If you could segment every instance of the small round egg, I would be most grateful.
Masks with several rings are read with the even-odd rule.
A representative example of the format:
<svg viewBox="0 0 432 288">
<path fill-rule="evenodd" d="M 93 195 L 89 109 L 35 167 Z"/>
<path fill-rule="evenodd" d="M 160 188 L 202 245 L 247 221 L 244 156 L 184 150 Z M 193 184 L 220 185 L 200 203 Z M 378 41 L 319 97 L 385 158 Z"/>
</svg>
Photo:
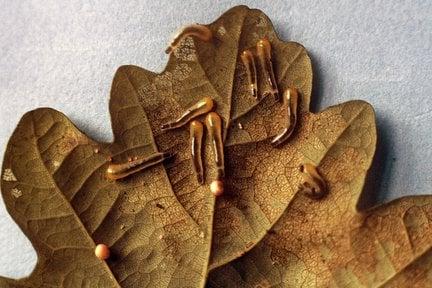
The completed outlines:
<svg viewBox="0 0 432 288">
<path fill-rule="evenodd" d="M 210 189 L 213 194 L 213 195 L 217 196 L 221 196 L 223 194 L 224 190 L 224 185 L 223 181 L 219 180 L 213 180 L 210 185 Z"/>
<path fill-rule="evenodd" d="M 95 249 L 95 253 L 96 257 L 102 260 L 104 260 L 108 259 L 110 255 L 110 251 L 108 246 L 104 244 L 98 244 Z"/>
</svg>

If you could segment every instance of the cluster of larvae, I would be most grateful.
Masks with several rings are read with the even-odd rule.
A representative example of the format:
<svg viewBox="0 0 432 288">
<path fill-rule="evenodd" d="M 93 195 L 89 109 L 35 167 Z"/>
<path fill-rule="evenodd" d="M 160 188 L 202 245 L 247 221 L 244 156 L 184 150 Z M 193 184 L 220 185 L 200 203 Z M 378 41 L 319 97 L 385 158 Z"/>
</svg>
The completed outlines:
<svg viewBox="0 0 432 288">
<path fill-rule="evenodd" d="M 225 173 L 222 128 L 222 121 L 220 116 L 217 112 L 212 112 L 215 106 L 213 99 L 209 97 L 205 97 L 186 110 L 179 118 L 174 121 L 161 126 L 161 130 L 169 130 L 179 128 L 189 123 L 191 152 L 193 167 L 199 183 L 204 185 L 204 172 L 202 160 L 202 149 L 204 130 L 204 124 L 194 118 L 207 114 L 205 118 L 205 124 L 211 144 L 214 155 L 217 172 L 216 179 L 210 183 L 210 191 L 216 196 L 222 195 L 223 191 L 223 180 Z"/>
<path fill-rule="evenodd" d="M 215 196 L 223 195 L 224 159 L 221 117 L 214 111 L 215 104 L 212 98 L 206 96 L 188 109 L 177 119 L 161 126 L 162 130 L 176 129 L 189 124 L 192 162 L 197 179 L 200 184 L 204 184 L 204 172 L 202 158 L 202 150 L 204 131 L 204 126 L 206 127 L 214 155 L 217 172 L 216 179 L 211 182 L 210 189 Z M 246 70 L 251 96 L 258 101 L 262 98 L 259 93 L 257 68 L 255 62 L 255 57 L 258 58 L 263 76 L 270 89 L 267 93 L 273 95 L 276 101 L 280 101 L 280 94 L 278 89 L 273 64 L 271 43 L 265 37 L 256 44 L 255 54 L 251 49 L 243 51 L 240 56 Z M 150 156 L 129 158 L 127 162 L 118 164 L 110 163 L 107 170 L 107 179 L 118 180 L 160 163 L 172 157 L 173 153 L 159 152 Z M 289 140 L 297 124 L 297 119 L 299 96 L 297 88 L 287 88 L 282 95 L 282 104 L 287 110 L 287 122 L 285 128 L 271 140 L 272 145 L 276 147 L 281 145 Z M 319 199 L 326 195 L 328 189 L 326 183 L 314 165 L 307 163 L 299 166 L 303 181 L 299 188 L 312 198 Z M 192 36 L 202 41 L 209 42 L 213 39 L 212 32 L 207 26 L 195 24 L 186 27 L 178 33 L 165 52 L 170 53 L 178 47 L 184 38 Z M 105 261 L 110 255 L 109 247 L 104 244 L 98 244 L 95 249 L 95 255 Z M 195 118 L 206 114 L 204 124 Z"/>
<path fill-rule="evenodd" d="M 241 59 L 245 67 L 251 94 L 257 101 L 261 100 L 261 95 L 258 90 L 258 77 L 257 68 L 255 62 L 255 55 L 260 63 L 261 70 L 265 80 L 270 89 L 268 93 L 274 95 L 275 101 L 280 101 L 280 95 L 277 85 L 272 57 L 272 50 L 271 43 L 265 38 L 258 41 L 256 45 L 256 56 L 250 48 L 242 52 Z M 287 122 L 285 128 L 277 135 L 272 139 L 271 144 L 276 147 L 281 145 L 289 140 L 297 124 L 297 118 L 299 97 L 297 88 L 289 88 L 284 91 L 282 98 L 282 104 L 287 110 Z M 316 166 L 308 163 L 300 166 L 300 171 L 304 182 L 300 185 L 300 189 L 306 193 L 311 198 L 319 199 L 326 195 L 327 191 L 327 185 L 319 173 Z"/>
<path fill-rule="evenodd" d="M 250 49 L 243 51 L 240 56 L 241 60 L 245 67 L 250 89 L 251 96 L 259 102 L 264 94 L 272 94 L 277 102 L 281 101 L 287 112 L 287 120 L 285 128 L 271 140 L 273 146 L 277 147 L 288 141 L 292 135 L 297 124 L 297 116 L 299 105 L 299 94 L 297 89 L 292 87 L 288 88 L 280 95 L 274 71 L 274 66 L 272 56 L 272 47 L 269 39 L 265 38 L 258 41 L 254 50 Z M 216 112 L 212 112 L 215 106 L 213 99 L 209 97 L 204 98 L 189 108 L 175 121 L 162 125 L 161 130 L 177 129 L 189 123 L 192 161 L 199 184 L 204 184 L 204 176 L 202 160 L 202 147 L 204 131 L 204 124 L 194 118 L 206 114 L 205 123 L 212 145 L 217 169 L 217 175 L 215 180 L 210 183 L 210 190 L 217 196 L 223 194 L 224 160 L 221 117 Z M 160 163 L 172 157 L 172 153 L 156 153 L 148 157 L 135 157 L 126 163 L 110 164 L 107 171 L 107 177 L 114 180 L 121 179 L 144 169 Z M 326 194 L 327 187 L 316 167 L 311 164 L 304 164 L 299 168 L 304 180 L 300 188 L 313 198 L 320 198 Z M 194 37 L 202 41 L 209 42 L 214 38 L 212 32 L 207 26 L 195 24 L 186 27 L 179 32 L 166 50 L 166 53 L 170 53 L 178 47 L 186 37 Z M 256 71 L 260 71 L 270 89 L 264 93 L 260 93 L 258 85 L 258 77 L 262 76 Z M 257 69 L 255 58 L 258 59 L 260 70 Z"/>
<path fill-rule="evenodd" d="M 274 71 L 272 59 L 272 52 L 271 45 L 268 39 L 264 38 L 259 41 L 256 45 L 256 55 L 258 58 L 261 68 L 264 73 L 265 80 L 272 89 L 268 93 L 275 95 L 275 100 L 279 101 L 279 91 L 277 85 L 275 76 Z M 253 51 L 249 49 L 242 52 L 241 59 L 246 69 L 247 74 L 250 87 L 250 91 L 252 96 L 258 100 L 262 99 L 261 98 L 258 92 L 258 75 Z"/>
<path fill-rule="evenodd" d="M 246 69 L 247 77 L 249 82 L 250 92 L 252 96 L 259 101 L 262 97 L 258 90 L 258 77 L 257 68 L 255 62 L 255 56 L 258 58 L 263 76 L 271 91 L 265 92 L 274 96 L 275 101 L 280 101 L 280 95 L 275 76 L 272 57 L 272 51 L 271 44 L 268 39 L 265 38 L 258 41 L 256 45 L 256 56 L 251 49 L 246 50 L 242 52 L 241 57 L 243 63 Z M 286 107 L 287 111 L 287 121 L 286 126 L 271 142 L 273 146 L 279 146 L 287 141 L 291 137 L 297 122 L 297 114 L 299 97 L 297 88 L 287 88 L 282 95 L 282 105 Z"/>
<path fill-rule="evenodd" d="M 215 180 L 211 182 L 210 189 L 215 196 L 219 196 L 223 194 L 224 159 L 222 133 L 222 121 L 220 115 L 212 111 L 216 105 L 211 97 L 205 97 L 189 108 L 177 119 L 161 126 L 161 131 L 176 129 L 189 124 L 190 130 L 190 138 L 194 171 L 197 175 L 197 179 L 200 184 L 204 184 L 204 171 L 202 161 L 202 148 L 204 129 L 204 124 L 194 118 L 207 114 L 205 119 L 205 123 L 212 146 L 214 154 L 217 171 L 217 175 Z M 137 157 L 131 158 L 125 163 L 110 163 L 107 170 L 107 179 L 116 180 L 124 178 L 142 170 L 151 167 L 164 161 L 174 156 L 172 153 L 163 152 L 159 152 L 147 157 Z"/>
</svg>

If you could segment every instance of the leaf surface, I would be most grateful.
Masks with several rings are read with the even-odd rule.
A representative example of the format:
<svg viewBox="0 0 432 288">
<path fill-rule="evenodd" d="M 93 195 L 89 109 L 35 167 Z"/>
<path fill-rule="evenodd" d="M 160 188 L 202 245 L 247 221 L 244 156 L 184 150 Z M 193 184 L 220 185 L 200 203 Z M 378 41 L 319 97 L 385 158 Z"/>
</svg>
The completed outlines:
<svg viewBox="0 0 432 288">
<path fill-rule="evenodd" d="M 188 129 L 179 130 L 172 133 L 162 132 L 159 126 L 174 119 L 189 107 L 206 96 L 212 97 L 217 103 L 216 111 L 221 115 L 224 125 L 227 180 L 227 195 L 218 199 L 215 212 L 212 251 L 210 262 L 210 269 L 224 264 L 238 257 L 257 243 L 280 215 L 289 202 L 293 192 L 292 188 L 278 195 L 271 195 L 284 187 L 289 187 L 287 176 L 281 176 L 279 184 L 273 181 L 271 173 L 283 173 L 287 171 L 273 171 L 272 165 L 282 165 L 274 161 L 277 157 L 269 161 L 258 170 L 244 165 L 238 166 L 238 160 L 251 153 L 247 163 L 260 162 L 256 150 L 261 158 L 265 158 L 267 154 L 281 155 L 282 151 L 271 148 L 267 140 L 283 129 L 286 121 L 286 111 L 267 94 L 269 89 L 264 82 L 260 84 L 263 101 L 256 101 L 249 93 L 246 74 L 239 55 L 246 49 L 255 49 L 256 42 L 265 37 L 270 39 L 274 47 L 274 55 L 278 85 L 281 91 L 291 86 L 298 87 L 301 93 L 302 112 L 306 112 L 309 108 L 312 80 L 312 71 L 309 57 L 302 46 L 293 42 L 286 43 L 278 39 L 268 18 L 261 11 L 239 6 L 228 11 L 213 23 L 208 25 L 214 36 L 213 42 L 209 43 L 187 37 L 172 55 L 164 72 L 156 74 L 135 66 L 122 66 L 118 73 L 124 73 L 137 92 L 139 101 L 147 115 L 158 146 L 161 150 L 175 152 L 178 160 L 175 165 L 168 169 L 168 174 L 179 201 L 197 222 L 201 219 L 201 206 L 190 197 L 191 189 L 197 185 L 191 164 Z M 206 154 L 204 167 L 209 168 L 206 174 L 206 186 L 215 176 L 211 156 Z M 295 162 L 290 164 L 292 171 L 304 156 L 299 153 Z M 241 120 L 245 127 L 240 130 L 237 125 Z M 211 149 L 208 142 L 205 152 L 211 154 Z M 325 149 L 313 156 L 318 159 Z M 244 186 L 247 182 L 256 184 Z"/>
<path fill-rule="evenodd" d="M 429 224 L 432 216 L 429 197 L 404 198 L 367 211 L 358 211 L 356 205 L 375 151 L 376 137 L 374 112 L 370 105 L 361 101 L 352 101 L 329 108 L 317 114 L 310 113 L 312 74 L 310 59 L 301 44 L 280 41 L 269 19 L 261 11 L 238 5 L 207 26 L 213 33 L 212 41 L 206 42 L 190 37 L 185 38 L 170 56 L 166 68 L 159 74 L 132 65 L 120 67 L 114 77 L 111 90 L 110 109 L 114 139 L 114 143 L 97 143 L 83 134 L 61 113 L 45 108 L 26 113 L 9 141 L 3 165 L 1 188 L 8 211 L 34 245 L 38 255 L 37 267 L 29 277 L 18 280 L 0 278 L 0 287 L 204 287 L 210 270 L 209 286 L 216 287 L 310 287 L 371 287 L 426 283 L 430 277 L 432 231 Z M 199 185 L 192 168 L 189 127 L 161 132 L 161 125 L 173 120 L 206 95 L 216 101 L 215 111 L 222 117 L 226 172 L 224 196 L 215 199 L 208 187 L 217 174 L 209 140 L 204 140 L 205 185 Z M 286 126 L 288 115 L 285 107 L 273 99 L 259 69 L 259 91 L 263 98 L 259 102 L 250 95 L 245 69 L 239 55 L 246 49 L 254 50 L 257 42 L 266 36 L 272 44 L 275 72 L 280 93 L 291 86 L 300 91 L 300 106 L 298 126 L 289 142 L 278 148 L 271 147 L 270 140 Z M 116 163 L 127 162 L 129 158 L 152 155 L 157 152 L 172 152 L 177 154 L 172 161 L 157 165 L 119 181 L 108 180 L 105 175 L 110 159 Z M 330 194 L 320 201 L 312 200 L 300 193 L 301 176 L 299 166 L 306 163 L 316 164 L 330 187 Z M 96 259 L 94 248 L 100 242 L 110 247 L 113 256 L 107 262 Z"/>
<path fill-rule="evenodd" d="M 134 155 L 149 155 L 157 151 L 145 116 L 132 120 L 127 118 L 132 109 L 142 109 L 134 104 L 132 97 L 111 107 L 116 138 L 115 144 L 98 144 L 85 137 L 62 114 L 50 109 L 40 109 L 29 113 L 24 116 L 10 141 L 3 166 L 5 170 L 14 174 L 13 178 L 3 177 L 2 191 L 8 210 L 32 242 L 38 254 L 38 265 L 28 278 L 16 281 L 2 279 L 11 286 L 97 287 L 120 287 L 151 286 L 177 287 L 191 283 L 196 287 L 204 285 L 210 248 L 213 198 L 208 197 L 208 202 L 202 203 L 207 213 L 200 223 L 195 222 L 181 205 L 174 194 L 163 165 L 156 166 L 123 181 L 114 182 L 106 179 L 105 174 L 109 157 L 113 157 L 113 161 L 125 161 Z M 110 246 L 113 257 L 106 264 L 94 255 L 95 243 L 104 243 Z M 129 82 L 116 78 L 117 87 L 126 92 Z M 113 88 L 113 100 L 117 90 Z"/>
<path fill-rule="evenodd" d="M 409 287 L 428 287 L 432 281 L 432 198 L 428 196 L 405 197 L 365 211 L 358 211 L 357 205 L 375 150 L 376 135 L 374 114 L 372 108 L 364 103 L 356 103 L 356 109 L 349 109 L 349 113 L 344 112 L 347 103 L 328 109 L 340 116 L 353 113 L 357 115 L 333 144 L 319 163 L 320 172 L 328 184 L 330 192 L 326 198 L 319 201 L 311 200 L 301 193 L 296 194 L 282 216 L 259 244 L 241 258 L 215 270 L 210 275 L 208 287 Z"/>
<path fill-rule="evenodd" d="M 245 116 L 252 121 L 254 109 L 261 107 L 263 102 L 252 101 L 244 88 L 246 76 L 239 61 L 239 53 L 266 36 L 274 43 L 274 56 L 277 61 L 276 68 L 280 89 L 295 85 L 301 91 L 303 107 L 306 112 L 310 101 L 311 83 L 310 60 L 302 46 L 296 43 L 284 43 L 277 38 L 267 17 L 259 11 L 240 6 L 230 10 L 209 26 L 215 35 L 213 43 L 206 43 L 186 38 L 170 57 L 166 69 L 158 74 L 133 66 L 123 66 L 117 71 L 112 84 L 110 110 L 115 139 L 113 143 L 97 143 L 84 135 L 63 114 L 50 109 L 39 109 L 28 113 L 23 117 L 10 140 L 3 163 L 1 188 L 8 211 L 34 245 L 38 255 L 38 265 L 29 277 L 18 280 L 0 278 L 0 283 L 7 287 L 73 286 L 92 287 L 204 287 L 209 265 L 220 265 L 235 258 L 256 243 L 272 223 L 277 211 L 270 217 L 261 212 L 257 216 L 232 214 L 226 219 L 218 217 L 218 221 L 231 221 L 240 225 L 216 223 L 231 228 L 220 240 L 233 239 L 234 247 L 219 254 L 217 245 L 226 246 L 219 240 L 213 243 L 213 255 L 210 259 L 215 200 L 207 187 L 215 173 L 213 156 L 207 140 L 204 156 L 206 185 L 198 185 L 192 171 L 188 131 L 183 129 L 161 133 L 159 125 L 173 119 L 189 106 L 205 96 L 211 96 L 217 103 L 217 111 L 223 119 L 225 138 L 230 134 L 231 119 Z M 175 161 L 156 166 L 120 181 L 108 181 L 105 176 L 110 157 L 116 164 L 137 156 L 150 155 L 159 151 L 171 151 L 176 153 Z M 109 246 L 113 255 L 106 263 L 97 259 L 93 253 L 96 243 L 103 243 Z M 231 141 L 226 153 L 235 157 L 243 152 L 235 145 L 264 139 L 260 137 Z M 251 199 L 247 196 L 241 207 L 250 202 L 257 207 L 253 212 L 263 209 Z M 245 237 L 237 234 L 237 227 L 249 232 Z M 230 199 L 222 201 L 238 201 L 234 190 Z M 290 199 L 283 199 L 279 211 Z M 282 128 L 283 123 L 275 122 L 277 127 Z M 269 88 L 262 85 L 262 94 Z M 268 108 L 277 109 L 271 102 Z M 253 177 L 263 177 L 260 172 Z"/>
</svg>

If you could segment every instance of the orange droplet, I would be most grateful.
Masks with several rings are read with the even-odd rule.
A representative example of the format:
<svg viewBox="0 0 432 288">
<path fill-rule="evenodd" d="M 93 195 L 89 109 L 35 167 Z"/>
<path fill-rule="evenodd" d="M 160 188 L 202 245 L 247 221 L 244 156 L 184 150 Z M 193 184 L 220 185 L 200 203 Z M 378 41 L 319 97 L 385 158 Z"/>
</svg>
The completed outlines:
<svg viewBox="0 0 432 288">
<path fill-rule="evenodd" d="M 216 196 L 221 196 L 223 194 L 224 190 L 224 186 L 223 181 L 219 180 L 215 180 L 211 182 L 210 187 L 211 192 Z"/>
<path fill-rule="evenodd" d="M 108 259 L 110 255 L 110 251 L 107 245 L 103 244 L 98 244 L 95 249 L 95 253 L 96 257 L 102 260 L 104 260 Z"/>
</svg>

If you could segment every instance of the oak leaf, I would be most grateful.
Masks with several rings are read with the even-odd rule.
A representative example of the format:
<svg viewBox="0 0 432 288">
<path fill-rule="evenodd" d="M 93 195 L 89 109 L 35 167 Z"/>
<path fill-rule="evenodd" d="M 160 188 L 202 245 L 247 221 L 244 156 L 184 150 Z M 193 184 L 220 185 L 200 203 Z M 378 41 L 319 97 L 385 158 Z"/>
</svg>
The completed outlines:
<svg viewBox="0 0 432 288">
<path fill-rule="evenodd" d="M 286 251 L 275 244 L 286 245 L 287 235 L 282 232 L 295 226 L 287 221 L 294 206 L 318 208 L 325 212 L 343 188 L 335 188 L 346 183 L 332 179 L 329 167 L 346 178 L 355 177 L 345 192 L 354 204 L 374 152 L 375 142 L 375 123 L 370 105 L 360 101 L 353 101 L 326 110 L 316 115 L 309 112 L 312 78 L 310 59 L 301 44 L 279 41 L 269 20 L 261 11 L 239 6 L 228 11 L 208 27 L 214 36 L 211 43 L 188 37 L 173 52 L 164 71 L 158 74 L 133 66 L 120 67 L 113 80 L 110 103 L 114 143 L 97 143 L 84 135 L 63 114 L 50 109 L 40 109 L 27 113 L 20 122 L 9 142 L 4 160 L 1 188 L 8 211 L 31 241 L 38 254 L 38 263 L 31 276 L 18 280 L 0 278 L 3 287 L 204 287 L 208 273 L 211 269 L 210 285 L 240 285 L 271 284 L 289 285 L 294 282 L 278 282 L 271 273 L 262 279 L 252 270 L 238 271 L 238 264 L 248 268 L 255 261 L 264 267 L 276 256 L 280 274 L 291 276 L 292 262 L 284 262 Z M 170 121 L 204 96 L 212 97 L 217 103 L 216 111 L 221 115 L 224 125 L 227 194 L 215 200 L 207 187 L 216 174 L 210 143 L 206 139 L 204 156 L 206 185 L 199 185 L 193 172 L 188 129 L 161 131 L 160 125 Z M 269 88 L 260 76 L 259 87 L 264 99 L 257 101 L 249 95 L 245 71 L 239 56 L 244 49 L 253 49 L 258 41 L 266 36 L 272 43 L 276 77 L 281 91 L 289 87 L 297 87 L 301 94 L 299 124 L 291 141 L 277 150 L 269 142 L 287 123 L 286 109 L 267 95 Z M 174 161 L 158 165 L 120 181 L 108 181 L 104 175 L 111 157 L 114 162 L 124 162 L 136 156 L 150 155 L 159 151 L 176 152 Z M 330 195 L 323 201 L 305 200 L 299 191 L 301 178 L 298 167 L 305 162 L 319 165 L 330 185 Z M 114 255 L 106 262 L 96 259 L 94 251 L 96 243 L 106 243 Z M 256 258 L 261 248 L 277 251 L 268 257 Z M 296 221 L 308 221 L 308 213 L 295 216 Z M 347 156 L 341 156 L 342 147 L 348 147 Z M 414 264 L 405 269 L 418 269 Z"/>
<path fill-rule="evenodd" d="M 278 133 L 286 124 L 286 111 L 267 94 L 270 88 L 261 77 L 260 85 L 260 93 L 264 96 L 262 101 L 257 101 L 250 95 L 245 69 L 240 58 L 240 53 L 246 49 L 254 49 L 258 41 L 266 37 L 272 42 L 274 63 L 279 87 L 282 92 L 289 87 L 297 87 L 301 93 L 301 111 L 305 112 L 309 110 L 312 81 L 312 70 L 309 56 L 300 44 L 292 42 L 285 43 L 278 38 L 268 17 L 258 10 L 240 6 L 229 10 L 217 20 L 208 26 L 213 33 L 215 39 L 210 43 L 188 38 L 173 53 L 163 73 L 157 74 L 135 66 L 122 66 L 117 75 L 126 78 L 134 88 L 139 102 L 148 116 L 159 149 L 178 153 L 177 164 L 168 169 L 168 175 L 175 175 L 171 180 L 179 200 L 193 218 L 198 222 L 201 216 L 196 214 L 198 205 L 190 197 L 190 186 L 195 184 L 190 158 L 190 147 L 187 128 L 168 134 L 160 130 L 160 126 L 169 121 L 205 96 L 211 96 L 217 103 L 217 112 L 221 115 L 224 125 L 227 176 L 226 183 L 228 194 L 217 201 L 213 226 L 213 240 L 211 257 L 209 265 L 210 269 L 220 266 L 238 257 L 254 246 L 281 215 L 289 201 L 296 187 L 285 189 L 290 185 L 285 171 L 275 169 L 276 165 L 281 166 L 281 151 L 274 150 L 266 140 Z M 300 165 L 303 158 L 302 144 L 296 144 L 300 152 L 295 154 L 296 160 L 288 164 L 293 171 L 296 165 Z M 273 153 L 279 153 L 262 164 L 260 170 L 254 171 L 253 165 Z M 280 173 L 280 181 L 275 182 L 272 173 Z M 326 151 L 324 149 L 317 152 L 316 158 Z M 206 178 L 211 181 L 212 175 L 210 170 Z M 238 122 L 242 120 L 242 129 L 238 128 Z M 248 165 L 237 166 L 239 161 Z M 205 167 L 212 167 L 210 160 Z M 245 157 L 248 153 L 251 157 Z M 278 194 L 282 190 L 286 192 Z"/>
<path fill-rule="evenodd" d="M 428 196 L 414 196 L 401 198 L 383 205 L 364 210 L 358 206 L 368 170 L 374 155 L 376 143 L 375 119 L 373 109 L 365 103 L 356 103 L 357 109 L 347 109 L 347 104 L 332 107 L 321 113 L 328 113 L 343 119 L 355 112 L 356 117 L 351 117 L 350 123 L 319 162 L 319 171 L 327 182 L 329 190 L 327 197 L 318 201 L 310 199 L 301 193 L 295 195 L 283 215 L 259 244 L 242 257 L 224 266 L 212 271 L 209 277 L 208 287 L 432 287 L 432 198 Z M 320 127 L 325 134 L 327 127 Z"/>
<path fill-rule="evenodd" d="M 165 69 L 160 75 L 132 66 L 123 66 L 116 72 L 111 89 L 110 109 L 114 139 L 114 143 L 97 143 L 83 134 L 61 113 L 44 107 L 27 113 L 21 120 L 9 141 L 4 160 L 1 187 L 4 200 L 8 211 L 30 240 L 38 254 L 37 266 L 30 276 L 19 280 L 0 278 L 0 286 L 11 287 L 148 287 L 204 287 L 209 264 L 221 265 L 235 258 L 258 242 L 289 201 L 284 199 L 270 218 L 263 213 L 255 214 L 263 205 L 272 206 L 274 201 L 271 197 L 261 205 L 249 197 L 241 198 L 233 188 L 232 196 L 224 200 L 227 207 L 234 206 L 228 202 L 235 200 L 241 205 L 240 214 L 229 213 L 225 218 L 216 215 L 215 226 L 232 228 L 219 238 L 237 244 L 219 255 L 217 246 L 227 246 L 222 242 L 215 242 L 211 260 L 210 255 L 215 200 L 207 186 L 215 174 L 212 155 L 206 150 L 204 157 L 206 169 L 206 185 L 199 185 L 191 169 L 189 140 L 187 131 L 181 129 L 162 133 L 159 128 L 162 122 L 171 120 L 184 109 L 204 96 L 211 96 L 217 103 L 217 112 L 223 117 L 225 137 L 229 136 L 231 118 L 246 115 L 257 106 L 255 101 L 251 101 L 242 84 L 246 78 L 238 56 L 241 51 L 266 36 L 274 43 L 274 56 L 278 64 L 276 68 L 280 89 L 293 85 L 301 91 L 304 112 L 308 109 L 311 87 L 311 65 L 305 49 L 297 43 L 284 43 L 277 38 L 267 17 L 259 11 L 240 6 L 230 10 L 209 26 L 215 36 L 212 43 L 203 43 L 187 37 L 171 56 Z M 126 162 L 130 158 L 152 154 L 159 151 L 177 152 L 173 162 L 158 165 L 121 181 L 109 181 L 105 175 L 109 162 Z M 98 242 L 109 246 L 113 256 L 106 262 L 97 259 L 93 250 Z M 242 150 L 233 145 L 225 152 L 233 157 Z M 242 235 L 236 235 L 238 227 L 249 232 Z M 253 177 L 263 178 L 264 170 Z M 262 138 L 256 138 L 248 139 L 251 143 Z M 246 131 L 254 131 L 246 126 Z M 245 208 L 248 212 L 242 215 Z"/>
</svg>

